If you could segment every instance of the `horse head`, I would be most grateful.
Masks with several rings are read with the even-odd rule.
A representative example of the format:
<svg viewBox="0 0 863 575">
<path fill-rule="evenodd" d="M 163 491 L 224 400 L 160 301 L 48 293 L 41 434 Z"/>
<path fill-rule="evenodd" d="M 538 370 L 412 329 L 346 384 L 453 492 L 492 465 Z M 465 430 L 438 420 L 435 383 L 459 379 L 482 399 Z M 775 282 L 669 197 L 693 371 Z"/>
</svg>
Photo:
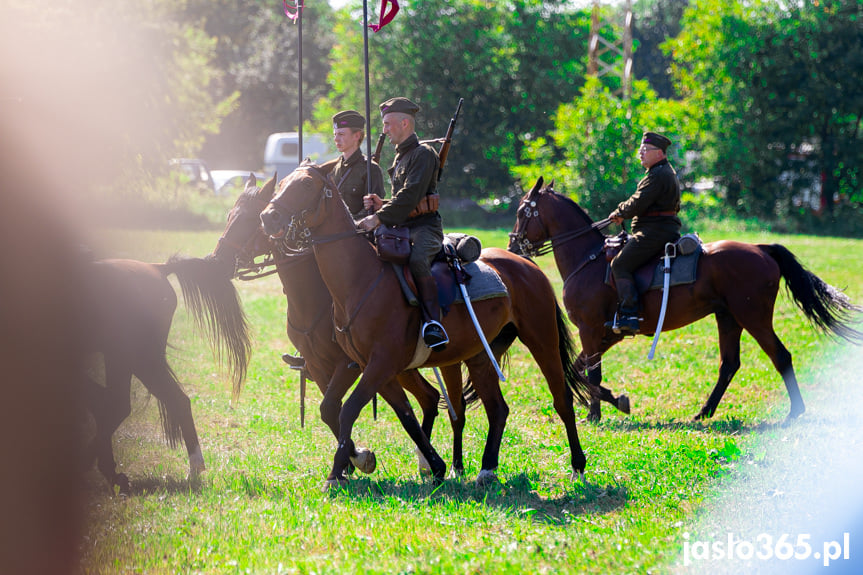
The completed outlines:
<svg viewBox="0 0 863 575">
<path fill-rule="evenodd" d="M 517 254 L 530 257 L 540 255 L 539 250 L 550 237 L 550 233 L 543 223 L 540 213 L 539 206 L 542 194 L 549 190 L 553 193 L 553 182 L 547 186 L 543 187 L 544 179 L 540 176 L 532 189 L 526 193 L 521 200 L 517 211 L 517 215 L 513 230 L 509 235 L 510 239 L 508 250 Z"/>
<path fill-rule="evenodd" d="M 328 173 L 323 171 L 315 164 L 306 160 L 289 175 L 280 182 L 278 191 L 260 215 L 264 231 L 270 238 L 279 242 L 288 249 L 298 251 L 310 248 L 312 230 L 328 220 L 328 200 L 336 197 L 340 199 L 337 188 Z M 345 213 L 350 217 L 345 206 Z"/>
<path fill-rule="evenodd" d="M 236 277 L 241 271 L 258 267 L 254 262 L 255 258 L 270 252 L 272 247 L 266 234 L 263 233 L 260 220 L 260 214 L 272 197 L 275 189 L 276 174 L 262 186 L 258 187 L 256 177 L 251 173 L 244 189 L 229 212 L 225 229 L 211 258 L 231 266 L 231 276 Z"/>
<path fill-rule="evenodd" d="M 591 242 L 602 241 L 602 235 L 599 230 L 608 225 L 608 219 L 594 224 L 589 216 L 575 201 L 554 191 L 554 181 L 545 186 L 541 176 L 530 191 L 522 198 L 517 211 L 516 223 L 510 235 L 509 250 L 520 255 L 531 257 L 539 256 L 552 252 L 555 246 L 593 233 L 590 237 Z"/>
</svg>

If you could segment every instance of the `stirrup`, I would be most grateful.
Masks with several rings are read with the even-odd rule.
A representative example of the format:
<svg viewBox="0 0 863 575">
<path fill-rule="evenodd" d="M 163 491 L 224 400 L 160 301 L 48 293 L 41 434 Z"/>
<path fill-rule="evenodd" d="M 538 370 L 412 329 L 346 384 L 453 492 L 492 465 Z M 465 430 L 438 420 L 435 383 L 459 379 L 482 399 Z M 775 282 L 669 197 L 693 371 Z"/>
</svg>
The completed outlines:
<svg viewBox="0 0 863 575">
<path fill-rule="evenodd" d="M 620 335 L 635 335 L 640 333 L 640 318 L 636 315 L 623 315 L 616 311 L 611 328 L 614 333 Z"/>
<path fill-rule="evenodd" d="M 437 321 L 433 320 L 429 320 L 422 325 L 421 332 L 423 340 L 428 347 L 434 350 L 442 351 L 444 346 L 449 343 L 448 335 L 446 333 L 442 325 Z"/>
</svg>

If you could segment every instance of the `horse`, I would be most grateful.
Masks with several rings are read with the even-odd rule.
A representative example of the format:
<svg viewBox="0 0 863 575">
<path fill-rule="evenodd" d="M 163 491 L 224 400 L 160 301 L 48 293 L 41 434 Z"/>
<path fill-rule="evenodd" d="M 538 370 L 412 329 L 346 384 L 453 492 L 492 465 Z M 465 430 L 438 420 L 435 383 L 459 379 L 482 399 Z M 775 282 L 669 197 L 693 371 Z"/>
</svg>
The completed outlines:
<svg viewBox="0 0 863 575">
<path fill-rule="evenodd" d="M 677 329 L 710 315 L 715 315 L 719 336 L 720 361 L 718 381 L 704 405 L 694 417 L 695 421 L 712 417 L 724 393 L 740 366 L 740 340 L 743 329 L 749 332 L 768 356 L 783 379 L 791 404 L 787 420 L 792 420 L 805 412 L 790 354 L 774 331 L 772 321 L 780 278 L 784 278 L 788 292 L 807 318 L 819 331 L 857 342 L 863 341 L 863 335 L 849 326 L 850 320 L 862 309 L 850 303 L 846 295 L 804 268 L 787 248 L 778 244 L 766 245 L 725 240 L 704 244 L 697 266 L 695 283 L 670 287 L 662 331 Z M 553 251 L 558 269 L 564 281 L 563 300 L 570 320 L 577 327 L 582 347 L 577 363 L 578 372 L 586 376 L 593 392 L 589 420 L 601 419 L 600 399 L 619 407 L 621 399 L 602 386 L 601 358 L 605 352 L 624 338 L 604 326 L 617 307 L 617 292 L 605 282 L 606 268 L 603 248 L 605 237 L 587 214 L 576 202 L 554 191 L 553 184 L 544 187 L 540 177 L 533 188 L 521 199 L 509 246 L 510 251 L 531 257 Z M 661 291 L 653 290 L 642 294 L 642 334 L 651 336 L 656 331 L 661 305 Z"/>
<path fill-rule="evenodd" d="M 91 375 L 86 378 L 84 398 L 95 422 L 95 434 L 87 449 L 88 467 L 96 459 L 98 468 L 112 489 L 117 486 L 121 494 L 129 494 L 129 479 L 124 473 L 117 473 L 111 441 L 113 433 L 131 412 L 130 392 L 132 375 L 136 377 L 158 401 L 162 427 L 170 446 L 174 449 L 183 439 L 189 458 L 189 476 L 194 478 L 206 469 L 194 422 L 189 398 L 183 391 L 166 358 L 167 342 L 177 304 L 176 293 L 167 278 L 173 274 L 178 280 L 187 306 L 192 313 L 195 325 L 207 338 L 219 362 L 226 364 L 231 376 L 234 398 L 238 397 L 244 381 L 251 348 L 246 320 L 233 284 L 221 265 L 211 260 L 173 256 L 164 263 L 158 264 L 126 259 L 91 260 L 86 266 L 86 301 L 83 306 L 89 317 L 86 343 L 90 353 L 101 353 L 104 358 L 105 381 L 103 386 Z"/>
<path fill-rule="evenodd" d="M 262 186 L 257 186 L 257 180 L 252 174 L 228 215 L 226 226 L 211 257 L 232 269 L 232 278 L 253 279 L 268 273 L 259 271 L 271 265 L 276 267 L 287 301 L 287 335 L 305 360 L 305 370 L 321 391 L 323 398 L 320 408 L 321 418 L 338 440 L 338 418 L 342 399 L 361 372 L 335 340 L 332 319 L 332 301 L 311 252 L 282 254 L 264 233 L 261 225 L 260 214 L 273 196 L 276 184 L 275 175 Z M 437 414 L 440 395 L 415 369 L 397 376 L 398 383 L 417 398 L 423 413 L 422 431 L 429 437 Z M 372 450 L 352 446 L 350 458 L 351 464 L 364 473 L 372 473 L 376 467 L 376 456 Z M 410 408 L 400 393 L 388 387 L 381 392 L 401 420 Z M 262 256 L 267 256 L 266 263 L 256 259 Z"/>
<path fill-rule="evenodd" d="M 357 229 L 334 183 L 313 164 L 303 164 L 279 183 L 279 191 L 260 215 L 266 234 L 280 242 L 301 236 L 311 245 L 321 276 L 334 302 L 333 318 L 339 345 L 363 370 L 358 384 L 344 404 L 339 417 L 339 441 L 327 485 L 343 485 L 352 430 L 359 413 L 379 389 L 399 373 L 414 366 L 442 367 L 446 374 L 464 361 L 487 414 L 489 426 L 478 482 L 493 476 L 498 464 L 500 444 L 508 409 L 501 393 L 497 375 L 484 351 L 465 305 L 455 304 L 442 322 L 451 340 L 445 351 L 422 353 L 419 341 L 420 313 L 406 301 L 392 265 L 380 260 L 375 249 Z M 569 341 L 565 322 L 548 278 L 531 262 L 497 248 L 483 250 L 483 259 L 496 270 L 509 291 L 507 296 L 474 302 L 473 307 L 485 336 L 518 337 L 531 351 L 547 381 L 556 411 L 566 427 L 573 473 L 580 476 L 587 462 L 578 438 L 572 398 L 586 403 L 589 393 L 586 386 L 570 373 L 568 356 L 564 352 Z M 436 482 L 442 481 L 447 467 L 432 447 L 416 444 L 426 458 Z"/>
</svg>

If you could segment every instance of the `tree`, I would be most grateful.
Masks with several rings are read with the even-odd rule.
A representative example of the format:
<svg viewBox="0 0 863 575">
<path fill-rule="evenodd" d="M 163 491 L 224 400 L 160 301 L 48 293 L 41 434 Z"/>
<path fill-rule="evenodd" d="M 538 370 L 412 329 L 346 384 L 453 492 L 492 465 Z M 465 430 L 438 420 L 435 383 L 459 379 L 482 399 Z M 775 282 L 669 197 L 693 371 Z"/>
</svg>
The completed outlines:
<svg viewBox="0 0 863 575">
<path fill-rule="evenodd" d="M 234 103 L 231 95 L 216 98 L 209 88 L 220 79 L 220 71 L 213 66 L 213 42 L 199 30 L 176 25 L 172 2 L 161 0 L 142 4 L 89 0 L 82 2 L 52 2 L 40 0 L 12 4 L 4 14 L 5 28 L 0 36 L 8 44 L 1 52 L 9 58 L 8 77 L 3 79 L 4 95 L 20 97 L 23 106 L 39 106 L 42 116 L 51 121 L 36 127 L 27 135 L 52 167 L 63 165 L 64 187 L 84 179 L 110 185 L 111 176 L 123 174 L 125 184 L 139 174 L 165 170 L 172 156 L 197 153 L 206 134 L 218 130 L 219 123 Z"/>
<path fill-rule="evenodd" d="M 218 66 L 227 72 L 216 91 L 219 97 L 239 92 L 237 107 L 225 120 L 219 133 L 209 138 L 204 149 L 205 157 L 215 164 L 256 169 L 261 168 L 266 137 L 272 132 L 298 130 L 299 98 L 298 27 L 285 14 L 281 3 L 252 0 L 229 1 L 225 0 L 187 0 L 182 19 L 190 26 L 198 26 L 217 40 L 216 51 Z M 332 10 L 327 2 L 307 2 L 302 15 L 303 37 L 303 95 L 304 121 L 308 121 L 321 97 L 328 92 L 327 75 L 330 69 L 329 52 L 335 41 Z"/>
<path fill-rule="evenodd" d="M 670 72 L 672 56 L 660 48 L 668 38 L 673 38 L 680 33 L 682 16 L 690 0 L 637 0 L 633 7 L 633 41 L 635 46 L 633 54 L 633 72 L 636 78 L 649 80 L 651 86 L 660 98 L 671 98 L 675 96 L 673 78 Z"/>
<path fill-rule="evenodd" d="M 371 88 L 372 112 L 376 118 L 378 103 L 397 94 L 410 97 L 424 108 L 417 120 L 420 138 L 443 137 L 459 97 L 466 99 L 448 163 L 445 183 L 448 197 L 482 198 L 507 194 L 513 183 L 508 167 L 519 157 L 523 139 L 551 128 L 551 113 L 561 101 L 570 101 L 581 85 L 589 22 L 587 13 L 567 11 L 565 2 L 526 0 L 495 2 L 476 0 L 419 0 L 403 6 L 393 22 L 376 34 L 370 34 Z M 329 79 L 333 89 L 316 114 L 317 125 L 323 130 L 333 112 L 343 108 L 364 109 L 361 16 L 355 11 L 344 9 L 334 27 L 338 41 L 333 47 L 331 59 L 334 63 Z"/>
<path fill-rule="evenodd" d="M 675 141 L 675 149 L 668 152 L 681 159 L 686 140 L 681 130 L 687 114 L 683 103 L 659 99 L 645 80 L 634 81 L 632 98 L 628 101 L 614 96 L 611 89 L 594 76 L 588 79 L 580 95 L 573 102 L 561 105 L 555 115 L 555 126 L 550 135 L 550 139 L 539 138 L 532 142 L 523 155 L 524 165 L 514 169 L 525 187 L 532 186 L 537 177 L 542 176 L 546 181 L 555 180 L 557 190 L 575 199 L 597 219 L 604 217 L 620 202 L 631 194 L 644 173 L 635 152 L 643 130 L 653 130 L 665 133 Z"/>
<path fill-rule="evenodd" d="M 685 14 L 682 34 L 667 43 L 674 55 L 674 68 L 678 90 L 690 103 L 702 131 L 701 146 L 705 172 L 719 176 L 725 185 L 727 200 L 738 213 L 791 223 L 799 217 L 798 194 L 786 185 L 785 175 L 801 169 L 823 175 L 823 191 L 828 211 L 836 191 L 859 199 L 860 134 L 861 86 L 858 71 L 861 65 L 861 6 L 855 0 L 798 2 L 783 8 L 774 3 L 722 2 L 711 0 L 695 0 Z M 802 151 L 815 161 L 813 169 L 794 166 Z"/>
</svg>

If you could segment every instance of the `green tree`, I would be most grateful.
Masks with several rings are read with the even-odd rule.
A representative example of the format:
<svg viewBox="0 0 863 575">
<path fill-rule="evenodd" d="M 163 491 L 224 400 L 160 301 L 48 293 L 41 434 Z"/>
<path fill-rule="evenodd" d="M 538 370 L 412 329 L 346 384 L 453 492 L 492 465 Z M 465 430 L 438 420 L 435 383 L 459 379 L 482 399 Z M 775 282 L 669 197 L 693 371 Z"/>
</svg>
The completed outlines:
<svg viewBox="0 0 863 575">
<path fill-rule="evenodd" d="M 217 132 L 221 119 L 231 110 L 234 96 L 216 97 L 210 90 L 222 74 L 213 64 L 213 42 L 198 29 L 178 25 L 173 3 L 163 0 L 146 3 L 118 3 L 105 0 L 86 0 L 82 2 L 37 0 L 33 2 L 9 2 L 4 9 L 2 37 L 7 44 L 1 51 L 10 66 L 1 66 L 9 76 L 2 81 L 4 96 L 20 97 L 23 106 L 38 106 L 47 120 L 44 134 L 39 125 L 32 128 L 43 158 L 51 158 L 50 164 L 68 163 L 66 178 L 98 174 L 102 184 L 108 184 L 111 174 L 123 174 L 125 184 L 139 174 L 164 171 L 172 156 L 197 154 L 207 133 Z M 127 185 L 133 193 L 137 186 Z"/>
<path fill-rule="evenodd" d="M 720 2 L 712 0 L 695 0 L 685 14 L 682 34 L 667 43 L 674 56 L 674 68 L 678 90 L 688 100 L 702 130 L 700 145 L 705 172 L 715 174 L 725 185 L 727 201 L 738 213 L 796 225 L 807 211 L 797 207 L 800 193 L 789 186 L 787 177 L 795 172 L 824 177 L 823 194 L 830 199 L 838 192 L 859 201 L 860 133 L 861 88 L 858 70 L 861 65 L 861 6 L 856 0 L 799 2 L 784 8 L 770 2 Z M 801 152 L 812 161 L 809 165 L 800 162 Z"/>
<path fill-rule="evenodd" d="M 200 27 L 216 40 L 216 62 L 226 73 L 214 91 L 220 98 L 239 92 L 237 107 L 225 120 L 219 134 L 209 137 L 205 147 L 205 157 L 218 166 L 261 168 L 266 137 L 272 132 L 297 130 L 299 121 L 299 26 L 285 15 L 282 3 L 256 0 L 186 0 L 182 18 L 187 25 Z M 327 2 L 307 2 L 302 15 L 303 52 L 303 121 L 310 121 L 314 108 L 329 89 L 327 78 L 330 68 L 330 47 L 336 42 L 333 30 L 333 11 Z"/>
<path fill-rule="evenodd" d="M 569 11 L 566 2 L 523 0 L 492 2 L 481 0 L 419 0 L 403 6 L 393 22 L 376 34 L 370 34 L 371 101 L 375 118 L 379 101 L 397 95 L 409 96 L 424 108 L 417 125 L 420 138 L 443 137 L 459 97 L 466 99 L 448 163 L 445 183 L 448 196 L 482 198 L 508 194 L 513 182 L 508 168 L 519 157 L 523 139 L 550 129 L 552 113 L 561 101 L 570 101 L 582 84 L 589 20 L 587 13 Z M 364 109 L 361 13 L 345 8 L 336 25 L 337 42 L 333 47 L 330 80 L 333 90 L 315 115 L 319 126 L 326 126 L 333 111 L 346 107 Z M 373 131 L 380 130 L 373 120 Z"/>
<path fill-rule="evenodd" d="M 587 81 L 578 98 L 559 107 L 555 115 L 555 126 L 547 138 L 537 138 L 527 148 L 523 157 L 524 165 L 513 168 L 525 188 L 531 186 L 540 175 L 547 181 L 555 180 L 557 190 L 573 198 L 596 219 L 603 218 L 621 201 L 631 194 L 644 173 L 636 153 L 641 134 L 646 130 L 660 131 L 675 140 L 675 148 L 669 151 L 676 166 L 681 167 L 676 160 L 682 160 L 687 138 L 680 128 L 687 126 L 685 105 L 679 102 L 659 99 L 646 81 L 638 80 L 633 83 L 633 91 L 631 100 L 623 100 L 614 95 L 611 88 L 592 76 Z"/>
<path fill-rule="evenodd" d="M 671 98 L 675 96 L 673 78 L 670 71 L 673 56 L 660 48 L 668 38 L 673 38 L 680 33 L 682 16 L 690 0 L 637 0 L 633 6 L 633 24 L 632 31 L 634 47 L 633 58 L 633 74 L 640 79 L 647 79 L 660 98 Z"/>
</svg>

